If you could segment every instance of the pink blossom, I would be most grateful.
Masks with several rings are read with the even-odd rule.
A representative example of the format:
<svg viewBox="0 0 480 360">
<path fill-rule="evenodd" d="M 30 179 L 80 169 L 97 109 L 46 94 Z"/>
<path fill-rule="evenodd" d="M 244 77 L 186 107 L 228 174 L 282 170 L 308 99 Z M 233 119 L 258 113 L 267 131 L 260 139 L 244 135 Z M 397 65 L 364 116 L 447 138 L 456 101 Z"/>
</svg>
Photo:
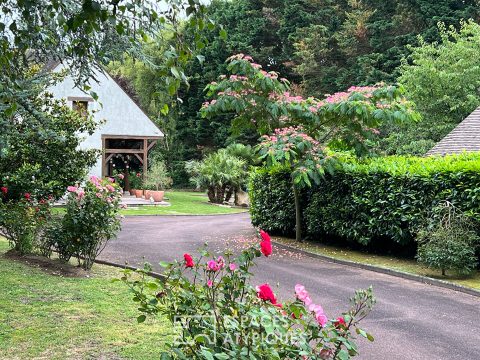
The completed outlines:
<svg viewBox="0 0 480 360">
<path fill-rule="evenodd" d="M 219 270 L 219 267 L 216 261 L 215 260 L 211 260 L 207 262 L 207 269 L 210 271 L 214 271 L 214 272 Z"/>
<path fill-rule="evenodd" d="M 207 282 L 207 286 L 210 288 L 214 287 L 213 286 L 213 282 L 210 278 Z"/>
<path fill-rule="evenodd" d="M 230 263 L 229 266 L 230 271 L 235 271 L 237 267 L 235 263 Z"/>
<path fill-rule="evenodd" d="M 303 285 L 298 284 L 296 285 L 295 286 L 295 291 L 298 299 L 302 301 L 307 306 L 311 305 L 312 303 L 312 301 L 308 293 Z"/>
<path fill-rule="evenodd" d="M 111 185 L 106 185 L 106 189 L 110 192 L 114 192 L 115 190 L 115 188 Z"/>
<path fill-rule="evenodd" d="M 78 189 L 76 192 L 77 196 L 77 199 L 80 199 L 84 197 L 85 193 L 86 192 L 82 189 Z"/>
<path fill-rule="evenodd" d="M 116 182 L 115 181 L 112 177 L 108 177 L 107 180 L 112 183 Z"/>
<path fill-rule="evenodd" d="M 123 180 L 124 179 L 124 175 L 123 174 L 119 174 L 117 175 L 119 179 Z"/>
<path fill-rule="evenodd" d="M 67 191 L 72 192 L 76 192 L 78 188 L 75 186 L 68 186 L 67 189 Z"/>
</svg>

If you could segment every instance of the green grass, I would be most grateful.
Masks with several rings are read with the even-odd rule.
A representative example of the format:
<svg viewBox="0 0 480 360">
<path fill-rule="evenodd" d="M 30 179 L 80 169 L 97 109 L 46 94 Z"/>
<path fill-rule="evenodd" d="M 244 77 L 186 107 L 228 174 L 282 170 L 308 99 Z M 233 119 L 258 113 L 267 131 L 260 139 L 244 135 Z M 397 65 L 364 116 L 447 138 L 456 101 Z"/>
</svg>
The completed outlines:
<svg viewBox="0 0 480 360">
<path fill-rule="evenodd" d="M 245 212 L 247 209 L 214 205 L 208 202 L 208 199 L 204 193 L 181 191 L 167 191 L 165 196 L 171 205 L 169 206 L 156 206 L 144 205 L 121 210 L 121 214 L 127 216 L 134 215 L 204 215 L 227 214 Z M 59 214 L 64 212 L 64 208 L 58 207 L 51 210 L 55 214 Z"/>
<path fill-rule="evenodd" d="M 164 195 L 169 199 L 167 200 L 172 206 L 141 206 L 134 208 L 130 208 L 120 211 L 124 215 L 203 215 L 224 214 L 244 212 L 246 209 L 238 208 L 233 208 L 225 206 L 218 206 L 210 204 L 204 193 L 180 191 L 169 191 Z"/>
<path fill-rule="evenodd" d="M 9 245 L 0 237 L 0 359 L 137 359 L 157 359 L 172 335 L 172 330 L 168 323 L 161 319 L 148 319 L 146 323 L 140 324 L 136 322 L 137 311 L 131 295 L 123 284 L 119 282 L 112 283 L 110 279 L 119 277 L 120 269 L 95 265 L 88 277 L 82 270 L 75 269 L 75 276 L 62 276 L 58 270 L 58 263 L 51 261 L 38 266 L 30 265 L 23 260 L 4 257 Z M 45 264 L 56 264 L 45 271 Z"/>
<path fill-rule="evenodd" d="M 405 259 L 388 256 L 372 254 L 340 247 L 325 245 L 315 242 L 304 242 L 300 244 L 293 239 L 283 238 L 278 237 L 274 241 L 299 248 L 304 250 L 338 259 L 356 262 L 418 275 L 422 275 L 439 279 L 475 289 L 480 291 L 480 271 L 476 271 L 471 277 L 460 277 L 449 275 L 443 277 L 439 271 L 433 270 L 425 267 L 419 264 L 414 260 L 410 259 Z"/>
</svg>

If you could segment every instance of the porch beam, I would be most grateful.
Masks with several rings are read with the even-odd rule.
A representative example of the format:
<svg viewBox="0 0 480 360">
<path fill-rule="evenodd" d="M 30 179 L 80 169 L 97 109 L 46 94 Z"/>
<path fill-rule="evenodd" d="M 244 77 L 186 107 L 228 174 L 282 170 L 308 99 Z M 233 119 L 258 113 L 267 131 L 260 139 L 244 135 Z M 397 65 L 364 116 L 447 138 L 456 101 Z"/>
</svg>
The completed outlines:
<svg viewBox="0 0 480 360">
<path fill-rule="evenodd" d="M 135 153 L 134 155 L 135 155 L 138 160 L 139 160 L 141 164 L 143 164 L 143 160 L 141 156 L 139 154 Z"/>
<path fill-rule="evenodd" d="M 144 150 L 142 149 L 123 149 L 111 148 L 107 148 L 106 150 L 105 148 L 105 153 L 114 154 L 143 154 Z"/>
</svg>

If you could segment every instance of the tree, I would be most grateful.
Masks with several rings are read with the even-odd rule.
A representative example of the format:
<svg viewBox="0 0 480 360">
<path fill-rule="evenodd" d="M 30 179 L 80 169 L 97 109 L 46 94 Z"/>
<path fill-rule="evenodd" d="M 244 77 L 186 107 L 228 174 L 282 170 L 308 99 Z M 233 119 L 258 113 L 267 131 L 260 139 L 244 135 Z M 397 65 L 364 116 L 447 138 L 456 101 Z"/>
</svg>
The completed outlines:
<svg viewBox="0 0 480 360">
<path fill-rule="evenodd" d="M 457 31 L 452 27 L 448 28 L 443 24 L 439 22 L 440 41 L 429 44 L 420 36 L 420 46 L 410 48 L 412 53 L 408 60 L 404 62 L 400 69 L 401 74 L 398 80 L 404 85 L 407 95 L 416 105 L 424 120 L 416 125 L 409 127 L 395 127 L 388 129 L 389 135 L 381 146 L 389 153 L 409 151 L 421 155 L 441 139 L 480 104 L 480 66 L 477 61 L 480 50 L 480 25 L 472 21 L 462 22 L 461 29 Z"/>
<path fill-rule="evenodd" d="M 210 202 L 220 204 L 229 200 L 233 193 L 241 187 L 246 182 L 247 176 L 245 166 L 245 162 L 239 158 L 228 153 L 227 149 L 221 149 L 216 152 L 209 154 L 201 161 L 192 161 L 187 164 L 188 170 L 192 176 L 191 181 L 195 183 L 197 187 L 207 189 L 207 194 L 209 198 Z"/>
<path fill-rule="evenodd" d="M 203 116 L 210 117 L 225 113 L 233 113 L 232 127 L 237 131 L 246 128 L 254 128 L 261 136 L 273 132 L 272 137 L 265 139 L 260 148 L 261 155 L 270 164 L 280 163 L 292 169 L 292 183 L 295 200 L 297 219 L 296 228 L 297 240 L 301 240 L 300 202 L 298 187 L 311 185 L 310 180 L 319 181 L 319 177 L 325 170 L 327 156 L 325 152 L 326 148 L 346 150 L 353 149 L 359 156 L 369 151 L 369 142 L 373 141 L 379 133 L 378 128 L 381 124 L 388 122 L 405 122 L 417 120 L 418 116 L 412 104 L 403 97 L 402 89 L 393 86 L 351 87 L 347 91 L 328 96 L 322 100 L 292 95 L 289 91 L 289 83 L 275 72 L 266 72 L 249 56 L 239 54 L 230 57 L 227 68 L 230 72 L 230 76 L 222 75 L 219 80 L 208 85 L 205 91 L 214 99 L 205 103 L 201 111 Z M 300 128 L 290 127 L 299 125 L 303 126 Z"/>
</svg>

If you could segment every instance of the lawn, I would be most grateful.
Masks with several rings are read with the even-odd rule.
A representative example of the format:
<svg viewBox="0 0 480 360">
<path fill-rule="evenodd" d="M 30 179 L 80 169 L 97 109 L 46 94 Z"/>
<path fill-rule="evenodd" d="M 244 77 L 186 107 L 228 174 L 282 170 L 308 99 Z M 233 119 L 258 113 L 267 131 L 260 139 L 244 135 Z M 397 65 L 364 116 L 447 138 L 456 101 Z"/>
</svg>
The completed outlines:
<svg viewBox="0 0 480 360">
<path fill-rule="evenodd" d="M 214 205 L 208 202 L 208 199 L 204 193 L 183 191 L 167 191 L 165 196 L 171 205 L 169 206 L 157 206 L 145 205 L 126 208 L 128 209 L 121 210 L 121 214 L 127 216 L 134 215 L 206 215 L 227 214 L 238 213 L 247 211 L 246 209 L 234 207 Z M 64 209 L 61 207 L 56 207 L 51 211 L 55 214 L 63 213 Z"/>
<path fill-rule="evenodd" d="M 296 247 L 304 250 L 338 259 L 356 262 L 376 266 L 408 273 L 436 278 L 474 289 L 480 290 L 480 271 L 476 271 L 471 277 L 464 278 L 450 275 L 443 277 L 440 272 L 425 267 L 419 264 L 414 259 L 406 259 L 393 257 L 389 256 L 372 254 L 341 247 L 326 245 L 311 241 L 299 243 L 292 239 L 278 237 L 274 239 L 280 243 Z"/>
<path fill-rule="evenodd" d="M 0 238 L 0 320 L 0 359 L 139 359 L 149 359 L 158 358 L 167 341 L 171 338 L 171 329 L 165 320 L 150 320 L 140 325 L 136 321 L 137 311 L 130 294 L 121 282 L 112 283 L 111 279 L 119 276 L 121 270 L 96 264 L 89 275 L 78 268 L 68 267 L 72 273 L 60 272 L 60 264 L 54 261 L 40 263 L 34 257 L 28 260 L 29 264 L 24 260 L 4 256 L 9 246 L 4 239 Z"/>
</svg>

